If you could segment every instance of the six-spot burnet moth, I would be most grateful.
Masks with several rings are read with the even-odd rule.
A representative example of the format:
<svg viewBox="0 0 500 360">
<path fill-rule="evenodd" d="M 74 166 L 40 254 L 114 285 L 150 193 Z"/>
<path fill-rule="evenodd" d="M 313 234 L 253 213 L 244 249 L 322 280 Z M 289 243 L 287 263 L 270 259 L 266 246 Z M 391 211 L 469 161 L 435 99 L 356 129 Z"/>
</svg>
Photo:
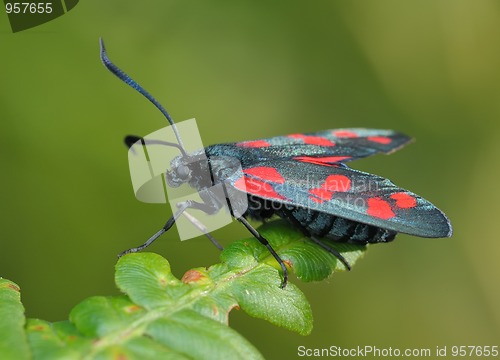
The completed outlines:
<svg viewBox="0 0 500 360">
<path fill-rule="evenodd" d="M 358 128 L 330 130 L 306 134 L 294 134 L 250 141 L 212 145 L 190 153 L 186 151 L 181 138 L 172 119 L 166 110 L 143 88 L 109 60 L 101 39 L 101 59 L 106 68 L 153 103 L 164 115 L 172 127 L 178 143 L 166 142 L 162 144 L 177 148 L 181 154 L 171 160 L 171 168 L 165 172 L 166 183 L 173 188 L 186 183 L 196 189 L 202 201 L 184 201 L 177 204 L 177 210 L 164 226 L 141 246 L 124 251 L 120 255 L 142 250 L 173 226 L 177 219 L 188 209 L 196 209 L 212 215 L 222 208 L 220 195 L 213 192 L 214 185 L 223 184 L 225 195 L 229 200 L 231 193 L 242 193 L 247 201 L 243 211 L 236 211 L 234 204 L 230 209 L 233 217 L 244 225 L 270 252 L 281 267 L 283 274 L 282 287 L 286 286 L 288 274 L 285 264 L 265 238 L 246 219 L 263 220 L 277 215 L 292 224 L 306 236 L 338 258 L 349 269 L 349 265 L 341 254 L 319 239 L 323 238 L 335 241 L 361 244 L 387 242 L 392 241 L 397 233 L 401 233 L 430 238 L 449 237 L 453 233 L 450 222 L 443 212 L 428 201 L 413 193 L 398 187 L 387 179 L 346 167 L 347 162 L 379 153 L 388 154 L 399 149 L 411 141 L 411 137 L 389 130 L 363 129 Z M 191 222 L 203 232 L 216 246 L 221 247 L 200 222 L 190 216 Z M 129 146 L 142 138 L 130 136 L 125 139 Z"/>
</svg>

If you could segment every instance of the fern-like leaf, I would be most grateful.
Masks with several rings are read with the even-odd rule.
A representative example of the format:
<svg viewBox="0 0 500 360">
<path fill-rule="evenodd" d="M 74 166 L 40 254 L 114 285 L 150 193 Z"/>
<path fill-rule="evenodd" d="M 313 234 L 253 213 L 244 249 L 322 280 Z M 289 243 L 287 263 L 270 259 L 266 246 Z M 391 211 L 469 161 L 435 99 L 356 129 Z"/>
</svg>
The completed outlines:
<svg viewBox="0 0 500 360">
<path fill-rule="evenodd" d="M 258 359 L 263 358 L 256 348 L 227 325 L 230 311 L 237 306 L 250 315 L 305 335 L 312 331 L 312 311 L 304 295 L 292 282 L 282 290 L 279 267 L 275 260 L 257 240 L 252 238 L 234 242 L 221 253 L 221 263 L 205 268 L 189 269 L 180 280 L 172 274 L 167 260 L 154 253 L 135 253 L 124 256 L 116 264 L 115 283 L 125 295 L 113 297 L 96 296 L 84 300 L 71 311 L 69 321 L 53 323 L 35 319 L 28 320 L 23 331 L 24 318 L 17 285 L 5 280 L 0 280 L 0 353 L 2 359 L 23 359 L 32 357 L 36 359 L 167 359 L 171 358 L 212 359 L 228 358 L 235 359 Z M 344 266 L 338 260 L 285 223 L 278 221 L 261 226 L 259 230 L 269 241 L 290 269 L 303 281 L 317 281 L 326 278 L 334 272 L 344 270 Z M 332 244 L 352 265 L 362 254 L 365 247 L 346 244 Z"/>
</svg>

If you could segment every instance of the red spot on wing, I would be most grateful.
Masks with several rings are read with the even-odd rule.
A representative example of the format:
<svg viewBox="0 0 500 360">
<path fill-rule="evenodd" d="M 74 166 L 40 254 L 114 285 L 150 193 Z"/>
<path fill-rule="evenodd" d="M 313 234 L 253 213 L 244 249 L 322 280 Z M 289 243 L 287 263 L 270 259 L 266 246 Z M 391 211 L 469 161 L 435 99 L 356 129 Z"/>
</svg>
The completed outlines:
<svg viewBox="0 0 500 360">
<path fill-rule="evenodd" d="M 309 190 L 309 198 L 316 202 L 322 203 L 322 202 L 331 200 L 335 192 L 344 192 L 348 191 L 351 187 L 351 180 L 347 176 L 343 175 L 329 175 L 320 187 Z"/>
<path fill-rule="evenodd" d="M 271 146 L 271 144 L 264 140 L 257 140 L 253 141 L 248 141 L 240 142 L 236 144 L 237 146 L 246 147 L 256 148 L 261 147 L 267 147 Z"/>
<path fill-rule="evenodd" d="M 250 194 L 262 197 L 267 198 L 278 200 L 286 200 L 286 198 L 275 191 L 270 184 L 263 181 L 251 178 L 242 177 L 236 181 L 234 185 L 237 188 Z"/>
<path fill-rule="evenodd" d="M 388 137 L 384 136 L 370 136 L 366 138 L 368 139 L 367 140 L 378 143 L 386 145 L 392 142 L 392 139 Z"/>
<path fill-rule="evenodd" d="M 347 176 L 343 175 L 329 175 L 322 186 L 325 189 L 336 192 L 344 192 L 348 191 L 351 187 L 351 181 Z"/>
<path fill-rule="evenodd" d="M 333 192 L 322 188 L 316 188 L 309 190 L 310 198 L 315 201 L 318 202 L 322 203 L 322 202 L 331 200 L 332 196 L 333 196 Z"/>
<path fill-rule="evenodd" d="M 320 157 L 300 156 L 298 157 L 294 157 L 293 159 L 298 161 L 316 164 L 321 165 L 327 165 L 333 163 L 341 162 L 352 157 L 348 156 L 340 156 Z"/>
<path fill-rule="evenodd" d="M 403 192 L 399 192 L 401 193 L 395 193 L 391 195 L 390 194 L 390 198 L 396 200 L 396 206 L 400 208 L 412 208 L 416 206 L 417 202 L 415 198 L 407 193 Z"/>
<path fill-rule="evenodd" d="M 258 178 L 272 182 L 282 184 L 286 181 L 283 177 L 275 168 L 271 167 L 265 167 L 261 166 L 263 167 L 256 167 L 250 168 L 243 170 L 245 174 L 251 175 Z"/>
<path fill-rule="evenodd" d="M 374 217 L 386 220 L 391 218 L 395 216 L 394 212 L 392 211 L 391 207 L 388 202 L 378 197 L 369 198 L 367 202 L 368 206 L 367 210 L 367 214 Z"/>
<path fill-rule="evenodd" d="M 318 198 L 314 196 L 310 195 L 309 198 L 311 200 L 315 202 L 320 203 L 320 204 L 324 202 L 325 200 Z"/>
<path fill-rule="evenodd" d="M 340 130 L 338 131 L 333 131 L 332 134 L 333 135 L 340 138 L 355 138 L 360 136 L 356 133 L 351 131 Z"/>
<path fill-rule="evenodd" d="M 335 143 L 323 137 L 317 136 L 312 136 L 300 134 L 292 134 L 287 136 L 290 138 L 301 139 L 302 139 L 305 144 L 315 145 L 324 146 L 335 146 Z"/>
</svg>

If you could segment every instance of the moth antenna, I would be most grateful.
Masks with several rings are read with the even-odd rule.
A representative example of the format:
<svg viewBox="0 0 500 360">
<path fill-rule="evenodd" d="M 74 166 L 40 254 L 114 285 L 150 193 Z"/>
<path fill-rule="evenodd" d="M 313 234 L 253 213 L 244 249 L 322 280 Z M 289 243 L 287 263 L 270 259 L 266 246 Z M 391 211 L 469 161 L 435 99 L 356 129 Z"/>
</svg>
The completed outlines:
<svg viewBox="0 0 500 360">
<path fill-rule="evenodd" d="M 183 156 L 187 156 L 184 146 L 175 124 L 171 117 L 164 107 L 151 95 L 141 86 L 128 75 L 114 64 L 108 58 L 103 40 L 100 37 L 100 57 L 103 64 L 107 69 L 125 83 L 137 91 L 150 101 L 166 118 L 172 127 L 174 133 L 177 140 L 179 144 L 179 148 Z"/>
</svg>

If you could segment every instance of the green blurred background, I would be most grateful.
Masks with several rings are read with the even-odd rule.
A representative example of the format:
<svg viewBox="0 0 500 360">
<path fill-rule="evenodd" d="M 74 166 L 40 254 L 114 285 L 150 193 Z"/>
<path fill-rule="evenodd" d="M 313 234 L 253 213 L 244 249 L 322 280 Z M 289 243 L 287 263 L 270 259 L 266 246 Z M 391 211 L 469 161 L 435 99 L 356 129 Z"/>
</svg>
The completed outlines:
<svg viewBox="0 0 500 360">
<path fill-rule="evenodd" d="M 500 2 L 482 0 L 418 1 L 195 1 L 81 1 L 70 13 L 39 27 L 12 35 L 5 13 L 0 14 L 0 152 L 1 162 L 0 275 L 20 284 L 27 315 L 53 321 L 66 319 L 71 308 L 87 296 L 117 294 L 113 281 L 113 269 L 118 252 L 141 243 L 162 225 L 171 212 L 167 206 L 136 202 L 130 183 L 126 149 L 122 143 L 124 134 L 147 134 L 167 124 L 154 107 L 103 69 L 98 56 L 98 37 L 105 38 L 110 58 L 152 92 L 178 121 L 196 116 L 205 145 L 338 127 L 368 127 L 395 129 L 414 136 L 417 142 L 390 157 L 380 156 L 357 162 L 352 167 L 382 175 L 432 201 L 450 216 L 455 230 L 452 239 L 423 239 L 400 235 L 393 244 L 373 246 L 350 273 L 335 274 L 328 282 L 299 284 L 314 307 L 315 326 L 312 334 L 305 338 L 234 310 L 230 323 L 271 359 L 297 357 L 297 347 L 362 346 L 434 348 L 445 345 L 500 345 L 500 237 L 497 229 L 500 199 L 498 188 L 500 113 Z M 150 248 L 168 258 L 177 277 L 193 266 L 207 266 L 218 261 L 218 251 L 204 238 L 180 242 L 174 230 Z M 234 223 L 213 234 L 224 243 L 249 235 L 245 229 Z"/>
</svg>

